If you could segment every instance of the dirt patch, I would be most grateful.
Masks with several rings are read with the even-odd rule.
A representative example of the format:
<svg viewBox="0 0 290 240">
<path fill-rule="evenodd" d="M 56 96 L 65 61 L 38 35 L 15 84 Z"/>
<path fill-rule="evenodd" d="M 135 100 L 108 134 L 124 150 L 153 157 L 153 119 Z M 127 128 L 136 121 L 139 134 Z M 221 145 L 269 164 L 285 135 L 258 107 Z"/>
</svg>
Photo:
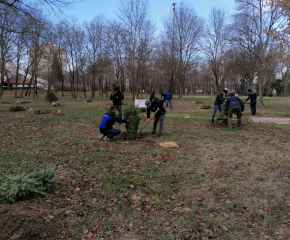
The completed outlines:
<svg viewBox="0 0 290 240">
<path fill-rule="evenodd" d="M 40 208 L 42 207 L 35 204 L 20 202 L 12 204 L 1 204 L 0 207 L 0 239 L 22 240 L 45 239 L 54 237 L 58 235 L 58 231 L 56 225 L 53 223 L 58 216 L 63 210 L 50 211 L 46 209 Z"/>
</svg>

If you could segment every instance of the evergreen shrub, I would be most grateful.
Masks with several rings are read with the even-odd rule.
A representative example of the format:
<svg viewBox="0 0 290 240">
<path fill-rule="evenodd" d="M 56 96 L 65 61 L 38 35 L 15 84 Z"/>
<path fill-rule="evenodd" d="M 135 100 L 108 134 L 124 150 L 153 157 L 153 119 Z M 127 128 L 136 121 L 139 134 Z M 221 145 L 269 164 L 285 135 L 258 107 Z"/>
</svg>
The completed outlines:
<svg viewBox="0 0 290 240">
<path fill-rule="evenodd" d="M 52 112 L 49 110 L 37 110 L 36 109 L 35 114 L 46 114 Z"/>
<path fill-rule="evenodd" d="M 25 111 L 25 108 L 20 106 L 12 106 L 10 107 L 10 111 L 13 111 L 11 112 L 16 111 Z"/>
<path fill-rule="evenodd" d="M 30 101 L 20 101 L 21 104 L 25 104 L 30 103 Z"/>
<path fill-rule="evenodd" d="M 206 104 L 202 106 L 202 109 L 210 109 L 211 107 L 211 105 L 208 105 Z"/>
<path fill-rule="evenodd" d="M 41 195 L 45 195 L 46 191 L 50 189 L 55 181 L 57 176 L 58 170 L 52 166 L 48 166 L 48 167 L 37 172 L 25 173 L 20 174 L 15 176 L 10 175 L 0 181 L 0 202 L 5 203 L 12 203 L 18 201 L 27 199 L 27 198 Z"/>
<path fill-rule="evenodd" d="M 46 94 L 45 100 L 51 103 L 53 102 L 57 102 L 58 98 L 54 92 L 52 91 L 48 91 L 47 96 Z"/>
<path fill-rule="evenodd" d="M 125 108 L 124 107 L 123 113 L 124 119 L 129 119 L 129 122 L 126 123 L 126 133 L 124 138 L 127 140 L 136 140 L 138 133 L 139 124 L 141 119 L 139 115 L 139 110 L 137 107 L 136 109 L 134 105 L 133 106 L 129 106 Z"/>
</svg>

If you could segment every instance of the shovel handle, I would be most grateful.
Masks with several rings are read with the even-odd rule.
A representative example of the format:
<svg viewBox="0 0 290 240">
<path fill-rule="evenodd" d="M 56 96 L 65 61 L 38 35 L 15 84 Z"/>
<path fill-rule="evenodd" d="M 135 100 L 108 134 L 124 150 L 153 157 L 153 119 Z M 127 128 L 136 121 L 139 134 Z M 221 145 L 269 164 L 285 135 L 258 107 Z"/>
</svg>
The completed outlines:
<svg viewBox="0 0 290 240">
<path fill-rule="evenodd" d="M 140 134 L 149 123 L 151 121 L 151 120 L 155 115 L 159 109 L 159 107 L 154 113 L 150 119 L 149 118 L 149 122 L 148 121 L 140 131 L 138 134 Z"/>
</svg>

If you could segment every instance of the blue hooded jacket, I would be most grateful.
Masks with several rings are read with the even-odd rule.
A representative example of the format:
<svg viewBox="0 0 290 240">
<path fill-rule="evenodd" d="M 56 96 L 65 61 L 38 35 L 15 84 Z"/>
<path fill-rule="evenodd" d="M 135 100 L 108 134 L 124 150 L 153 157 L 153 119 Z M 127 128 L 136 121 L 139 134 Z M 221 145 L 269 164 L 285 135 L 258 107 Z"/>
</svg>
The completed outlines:
<svg viewBox="0 0 290 240">
<path fill-rule="evenodd" d="M 100 128 L 103 128 L 101 129 L 107 131 L 113 128 L 113 124 L 115 124 L 115 122 L 126 123 L 126 121 L 115 117 L 115 113 L 114 113 L 110 110 L 108 110 L 103 117 L 103 118 L 100 124 Z"/>
</svg>

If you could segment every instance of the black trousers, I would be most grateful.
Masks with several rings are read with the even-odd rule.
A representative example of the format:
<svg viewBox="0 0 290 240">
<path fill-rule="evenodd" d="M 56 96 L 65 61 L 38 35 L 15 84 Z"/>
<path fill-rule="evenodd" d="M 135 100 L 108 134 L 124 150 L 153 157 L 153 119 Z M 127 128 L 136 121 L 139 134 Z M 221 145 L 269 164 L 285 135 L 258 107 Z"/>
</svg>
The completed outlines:
<svg viewBox="0 0 290 240">
<path fill-rule="evenodd" d="M 250 104 L 251 111 L 251 115 L 256 115 L 256 101 L 251 101 Z"/>
</svg>

